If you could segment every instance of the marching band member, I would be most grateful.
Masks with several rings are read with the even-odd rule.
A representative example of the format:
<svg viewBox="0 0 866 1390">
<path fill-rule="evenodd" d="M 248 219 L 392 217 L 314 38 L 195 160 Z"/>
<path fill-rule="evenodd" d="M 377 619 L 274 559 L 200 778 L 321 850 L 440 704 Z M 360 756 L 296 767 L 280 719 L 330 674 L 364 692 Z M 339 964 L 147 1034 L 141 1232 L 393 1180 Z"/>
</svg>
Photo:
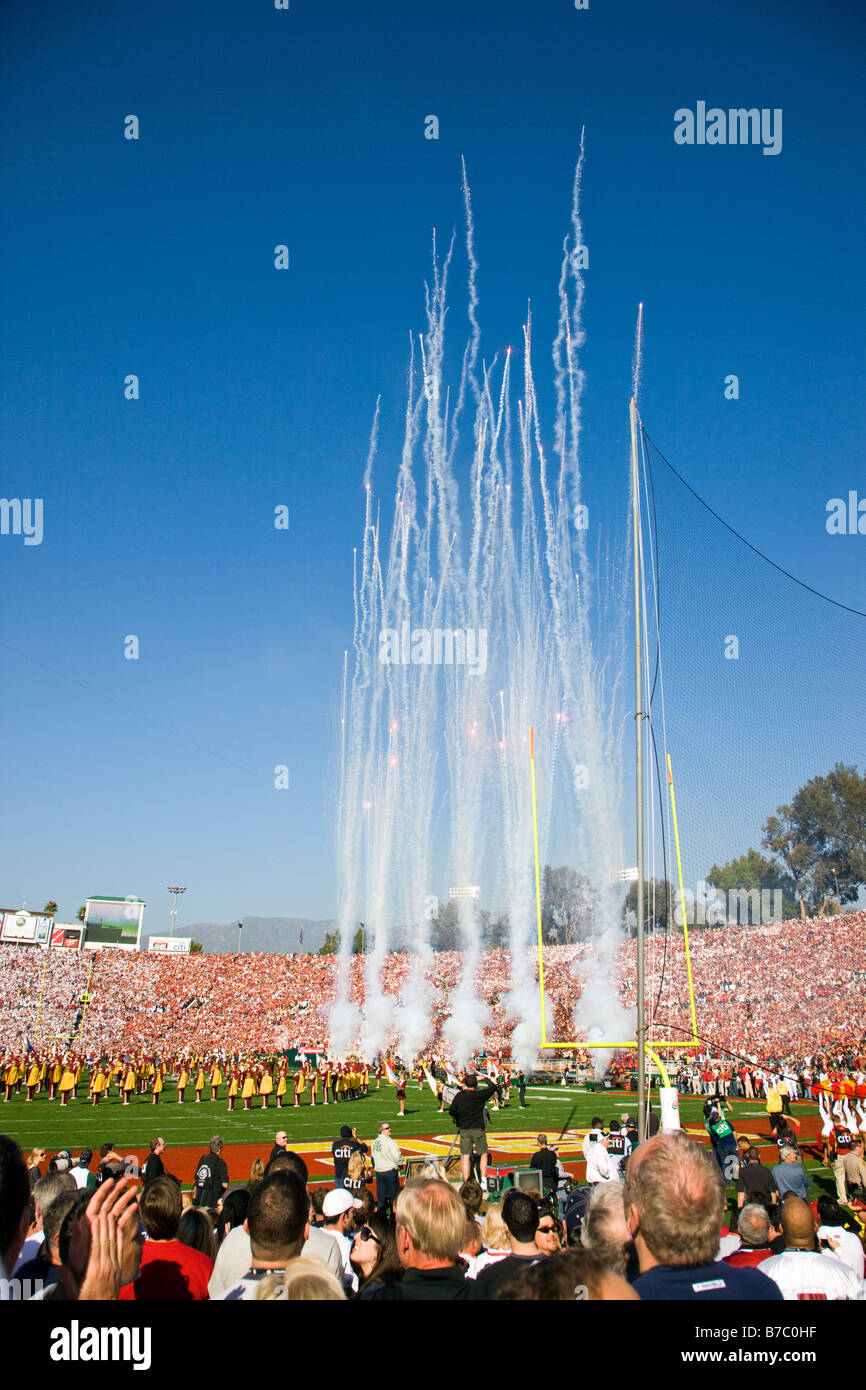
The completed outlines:
<svg viewBox="0 0 866 1390">
<path fill-rule="evenodd" d="M 244 1103 L 244 1110 L 251 1110 L 251 1098 L 256 1094 L 257 1088 L 257 1083 L 255 1074 L 252 1063 L 247 1063 L 245 1073 L 242 1091 L 242 1096 Z"/>
<path fill-rule="evenodd" d="M 265 1065 L 262 1071 L 261 1078 L 258 1089 L 263 1101 L 263 1109 L 267 1110 L 269 1097 L 273 1092 L 273 1077 L 269 1066 Z"/>
<path fill-rule="evenodd" d="M 239 1073 L 236 1065 L 232 1064 L 229 1076 L 228 1089 L 228 1112 L 234 1111 L 235 1105 L 235 1100 L 238 1094 L 239 1086 Z"/>
<path fill-rule="evenodd" d="M 205 1070 L 204 1066 L 203 1059 L 199 1059 L 199 1064 L 197 1070 L 195 1082 L 195 1097 L 196 1103 L 201 1103 L 201 1094 L 205 1086 L 206 1082 Z"/>
<path fill-rule="evenodd" d="M 189 1065 L 187 1060 L 183 1059 L 180 1063 L 180 1067 L 177 1086 L 177 1103 L 181 1104 L 184 1103 L 184 1093 L 189 1084 L 190 1077 L 189 1072 Z"/>
<path fill-rule="evenodd" d="M 211 1093 L 211 1101 L 216 1101 L 218 1098 L 218 1091 L 222 1081 L 222 1071 L 218 1061 L 214 1061 L 211 1071 L 210 1079 Z"/>
</svg>

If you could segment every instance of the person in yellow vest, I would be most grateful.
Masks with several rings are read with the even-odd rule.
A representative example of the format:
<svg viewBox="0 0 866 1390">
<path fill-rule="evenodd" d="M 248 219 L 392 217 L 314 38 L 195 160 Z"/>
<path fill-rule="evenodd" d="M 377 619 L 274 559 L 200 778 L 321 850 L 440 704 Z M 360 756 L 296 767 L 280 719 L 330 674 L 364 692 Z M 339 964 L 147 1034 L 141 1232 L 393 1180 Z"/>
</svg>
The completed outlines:
<svg viewBox="0 0 866 1390">
<path fill-rule="evenodd" d="M 206 1078 L 204 1064 L 200 1059 L 196 1074 L 195 1083 L 195 1095 L 196 1103 L 201 1103 L 201 1095 L 206 1083 Z"/>
<path fill-rule="evenodd" d="M 239 1075 L 237 1067 L 233 1065 L 229 1074 L 228 1087 L 228 1112 L 234 1111 L 235 1106 L 235 1098 L 237 1097 L 239 1088 Z"/>
<path fill-rule="evenodd" d="M 163 1090 L 164 1082 L 163 1067 L 159 1064 L 154 1066 L 151 1082 L 152 1105 L 158 1104 L 160 1096 Z"/>
<path fill-rule="evenodd" d="M 93 1107 L 98 1107 L 107 1085 L 107 1077 L 105 1067 L 100 1063 L 95 1069 L 91 1079 L 90 1088 L 91 1099 Z"/>
<path fill-rule="evenodd" d="M 783 1109 L 783 1100 L 781 1095 L 775 1085 L 770 1085 L 766 1092 L 766 1109 L 774 1135 L 779 1126 Z"/>
<path fill-rule="evenodd" d="M 294 1106 L 299 1107 L 301 1103 L 301 1098 L 306 1088 L 307 1081 L 305 1064 L 301 1063 L 295 1076 L 294 1089 Z"/>
<path fill-rule="evenodd" d="M 140 1081 L 140 1094 L 146 1094 L 150 1088 L 155 1069 L 154 1059 L 150 1057 L 145 1057 L 142 1063 Z"/>
<path fill-rule="evenodd" d="M 287 1092 L 287 1064 L 284 1058 L 279 1062 L 277 1087 L 276 1092 L 276 1100 L 277 1108 L 282 1108 L 283 1104 L 283 1098 Z"/>
<path fill-rule="evenodd" d="M 125 1106 L 129 1105 L 131 1095 L 135 1093 L 137 1086 L 137 1077 L 135 1069 L 131 1061 L 127 1066 L 123 1079 L 122 1086 L 122 1104 Z"/>
<path fill-rule="evenodd" d="M 178 1077 L 177 1090 L 177 1103 L 184 1103 L 184 1093 L 189 1084 L 190 1077 L 189 1072 L 189 1065 L 187 1060 L 183 1059 L 179 1064 L 180 1068 Z"/>
<path fill-rule="evenodd" d="M 37 1091 L 42 1089 L 45 1085 L 48 1067 L 47 1061 L 43 1058 L 40 1063 L 39 1076 L 39 1081 Z"/>
<path fill-rule="evenodd" d="M 73 1092 L 75 1085 L 75 1069 L 69 1058 L 66 1058 L 63 1065 L 59 1085 L 61 1107 L 68 1106 L 70 1094 Z"/>
<path fill-rule="evenodd" d="M 263 1109 L 267 1110 L 268 1106 L 269 1097 L 273 1092 L 274 1087 L 273 1078 L 270 1067 L 265 1065 L 262 1071 L 261 1078 L 259 1082 L 259 1093 L 262 1097 L 263 1101 Z"/>
<path fill-rule="evenodd" d="M 35 1058 L 27 1065 L 26 1078 L 27 1100 L 29 1103 L 33 1098 L 39 1083 L 39 1066 L 38 1062 Z"/>
<path fill-rule="evenodd" d="M 244 1110 L 250 1110 L 252 1097 L 255 1096 L 257 1089 L 257 1082 L 255 1072 L 251 1064 L 247 1064 L 245 1076 L 243 1084 L 242 1096 L 244 1103 Z"/>
<path fill-rule="evenodd" d="M 335 1100 L 342 1103 L 346 1098 L 346 1080 L 345 1063 L 336 1065 L 335 1084 Z"/>
<path fill-rule="evenodd" d="M 211 1069 L 210 1081 L 211 1091 L 211 1100 L 215 1102 L 218 1098 L 218 1091 L 223 1079 L 220 1065 L 215 1061 Z"/>
<path fill-rule="evenodd" d="M 369 1093 L 369 1085 L 370 1071 L 369 1064 L 365 1062 L 362 1068 L 362 1083 L 363 1095 L 366 1097 Z"/>
<path fill-rule="evenodd" d="M 48 1075 L 49 1085 L 49 1099 L 54 1100 L 61 1076 L 62 1070 L 59 1057 L 55 1056 L 50 1066 Z"/>
</svg>

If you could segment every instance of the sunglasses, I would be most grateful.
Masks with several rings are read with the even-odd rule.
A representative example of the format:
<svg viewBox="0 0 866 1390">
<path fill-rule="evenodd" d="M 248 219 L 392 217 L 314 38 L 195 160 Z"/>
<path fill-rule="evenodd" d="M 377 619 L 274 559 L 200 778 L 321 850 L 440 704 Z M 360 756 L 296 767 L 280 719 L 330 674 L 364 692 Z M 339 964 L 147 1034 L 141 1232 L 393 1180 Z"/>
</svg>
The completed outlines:
<svg viewBox="0 0 866 1390">
<path fill-rule="evenodd" d="M 539 1234 L 550 1234 L 556 1232 L 556 1227 L 553 1223 L 549 1225 L 539 1225 L 538 1230 Z"/>
<path fill-rule="evenodd" d="M 375 1235 L 369 1226 L 365 1225 L 357 1232 L 357 1238 L 361 1240 L 373 1240 L 377 1245 L 382 1243 Z"/>
</svg>

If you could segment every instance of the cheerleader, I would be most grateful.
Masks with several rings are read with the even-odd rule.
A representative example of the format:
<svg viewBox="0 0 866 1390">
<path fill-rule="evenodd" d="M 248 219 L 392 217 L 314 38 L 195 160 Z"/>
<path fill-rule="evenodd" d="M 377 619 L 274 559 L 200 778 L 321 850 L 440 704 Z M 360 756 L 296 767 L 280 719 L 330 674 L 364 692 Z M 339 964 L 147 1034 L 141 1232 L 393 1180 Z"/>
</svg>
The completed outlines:
<svg viewBox="0 0 866 1390">
<path fill-rule="evenodd" d="M 398 1077 L 398 1082 L 396 1094 L 400 1108 L 398 1114 L 399 1117 L 405 1117 L 405 1105 L 407 1082 L 407 1077 L 405 1071 L 401 1070 Z"/>
<path fill-rule="evenodd" d="M 151 1083 L 152 1105 L 157 1105 L 164 1086 L 163 1066 L 159 1063 L 154 1066 Z"/>
<path fill-rule="evenodd" d="M 228 1083 L 228 1111 L 233 1113 L 235 1106 L 235 1100 L 238 1094 L 239 1086 L 239 1074 L 236 1066 L 232 1066 Z"/>
<path fill-rule="evenodd" d="M 200 1059 L 195 1081 L 195 1097 L 196 1103 L 201 1103 L 201 1095 L 206 1083 L 205 1071 L 203 1061 Z"/>
<path fill-rule="evenodd" d="M 122 1084 L 122 1104 L 127 1107 L 130 1103 L 130 1096 L 136 1092 L 138 1078 L 134 1067 L 131 1060 L 127 1065 Z"/>
<path fill-rule="evenodd" d="M 35 1059 L 28 1065 L 26 1078 L 27 1102 L 31 1102 L 39 1085 L 40 1073 L 39 1061 Z"/>
<path fill-rule="evenodd" d="M 829 1093 L 822 1087 L 818 1092 L 817 1098 L 820 1117 L 822 1121 L 821 1138 L 825 1166 L 829 1166 L 829 1136 L 833 1130 L 833 1120 L 830 1105 Z"/>
<path fill-rule="evenodd" d="M 61 1107 L 64 1108 L 68 1106 L 70 1094 L 73 1092 L 75 1085 L 75 1072 L 74 1067 L 68 1057 L 64 1060 L 59 1083 L 60 1099 Z"/>
<path fill-rule="evenodd" d="M 436 1082 L 436 1097 L 439 1101 L 439 1108 L 438 1113 L 444 1113 L 444 1087 L 442 1081 L 437 1079 Z"/>
<path fill-rule="evenodd" d="M 219 1087 L 222 1083 L 222 1070 L 217 1061 L 215 1061 L 212 1067 L 210 1080 L 211 1092 L 211 1101 L 216 1101 L 218 1098 L 218 1093 Z"/>
<path fill-rule="evenodd" d="M 287 1090 L 287 1064 L 284 1058 L 279 1063 L 277 1091 L 276 1092 L 276 1102 L 277 1108 L 283 1108 L 283 1098 L 286 1094 Z"/>
<path fill-rule="evenodd" d="M 263 1100 L 263 1109 L 267 1110 L 269 1097 L 273 1092 L 273 1078 L 269 1066 L 264 1066 L 259 1084 L 259 1093 Z"/>
<path fill-rule="evenodd" d="M 242 1096 L 244 1103 L 244 1110 L 247 1111 L 251 1109 L 251 1099 L 256 1094 L 257 1088 L 257 1083 L 255 1073 L 252 1066 L 248 1064 L 243 1084 Z"/>
<path fill-rule="evenodd" d="M 189 1065 L 186 1059 L 183 1059 L 178 1066 L 180 1067 L 177 1086 L 177 1103 L 184 1104 L 184 1093 L 189 1084 Z"/>
<path fill-rule="evenodd" d="M 48 1074 L 49 1090 L 49 1099 L 54 1100 L 62 1071 L 59 1057 L 55 1055 L 50 1066 Z"/>
</svg>

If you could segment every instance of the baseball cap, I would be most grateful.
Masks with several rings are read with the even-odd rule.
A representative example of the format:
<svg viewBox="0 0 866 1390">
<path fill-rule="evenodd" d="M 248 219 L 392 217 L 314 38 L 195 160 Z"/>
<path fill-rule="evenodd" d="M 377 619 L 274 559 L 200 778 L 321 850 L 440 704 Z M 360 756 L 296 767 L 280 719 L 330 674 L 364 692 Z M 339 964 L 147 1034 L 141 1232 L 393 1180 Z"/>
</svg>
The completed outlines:
<svg viewBox="0 0 866 1390">
<path fill-rule="evenodd" d="M 326 1195 L 322 1208 L 324 1217 L 329 1218 L 339 1215 L 353 1208 L 360 1208 L 363 1204 L 358 1200 L 354 1199 L 346 1189 L 335 1189 Z"/>
</svg>

